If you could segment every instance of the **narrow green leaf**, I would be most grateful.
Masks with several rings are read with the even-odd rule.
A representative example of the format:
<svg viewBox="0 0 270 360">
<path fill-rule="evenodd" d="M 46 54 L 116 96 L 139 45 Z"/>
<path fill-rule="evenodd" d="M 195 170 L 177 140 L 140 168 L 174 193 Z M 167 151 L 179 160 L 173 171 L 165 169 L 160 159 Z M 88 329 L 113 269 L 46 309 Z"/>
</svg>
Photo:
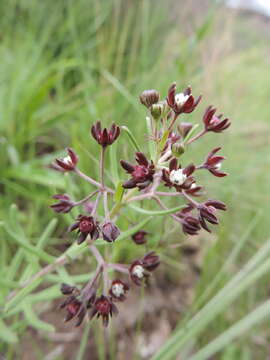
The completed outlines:
<svg viewBox="0 0 270 360">
<path fill-rule="evenodd" d="M 162 151 L 168 138 L 169 134 L 169 130 L 168 130 L 164 132 L 162 137 L 158 145 L 158 148 L 159 152 Z"/>
<path fill-rule="evenodd" d="M 6 302 L 5 309 L 4 311 L 6 312 L 14 307 L 22 301 L 25 297 L 27 295 L 31 292 L 37 287 L 38 287 L 41 282 L 42 282 L 42 278 L 38 278 L 32 282 L 27 286 L 20 290 L 16 295 Z"/>
<path fill-rule="evenodd" d="M 25 317 L 28 323 L 34 328 L 44 331 L 53 332 L 55 331 L 54 326 L 43 321 L 38 318 L 35 311 L 33 310 L 31 305 L 25 302 L 23 306 L 23 309 Z"/>
<path fill-rule="evenodd" d="M 250 289 L 251 285 L 257 281 L 270 270 L 270 262 L 269 258 L 270 246 L 270 240 L 263 247 L 259 249 L 255 255 L 251 259 L 222 289 L 192 318 L 183 326 L 176 331 L 152 359 L 155 360 L 168 360 L 174 358 L 177 353 L 186 345 L 189 340 L 193 339 L 196 335 L 200 334 L 217 315 L 226 310 L 226 308 L 246 290 Z M 268 259 L 263 262 L 264 258 Z"/>
<path fill-rule="evenodd" d="M 24 237 L 19 234 L 14 233 L 6 223 L 4 226 L 4 227 L 7 233 L 14 239 L 16 243 L 22 247 L 27 251 L 33 255 L 37 256 L 37 257 L 46 262 L 51 263 L 54 261 L 54 257 L 48 254 L 44 251 L 41 249 L 39 249 L 29 244 Z"/>
<path fill-rule="evenodd" d="M 121 182 L 119 182 L 116 189 L 114 196 L 114 200 L 116 203 L 120 203 L 122 200 L 124 192 L 124 189 Z"/>
<path fill-rule="evenodd" d="M 37 244 L 37 248 L 41 249 L 42 248 L 43 248 L 50 237 L 53 233 L 56 227 L 58 220 L 55 218 L 53 218 L 48 224 L 43 232 L 40 237 Z"/>
<path fill-rule="evenodd" d="M 169 209 L 165 210 L 148 210 L 138 207 L 134 205 L 129 205 L 129 207 L 138 212 L 143 214 L 156 216 L 169 214 L 174 213 L 180 210 L 186 206 L 184 205 L 183 205 Z"/>
<path fill-rule="evenodd" d="M 110 160 L 110 164 L 111 174 L 115 184 L 116 184 L 119 182 L 118 165 L 118 161 L 119 161 L 117 157 L 117 147 L 115 146 L 110 146 L 109 149 Z"/>
<path fill-rule="evenodd" d="M 150 139 L 148 142 L 148 146 L 150 155 L 152 160 L 156 159 L 155 158 L 155 151 L 156 151 L 155 147 L 155 143 Z M 150 117 L 147 116 L 146 119 L 147 132 L 149 137 L 152 137 L 152 134 L 151 121 Z"/>
<path fill-rule="evenodd" d="M 269 321 L 270 313 L 270 300 L 268 300 L 235 324 L 228 329 L 219 336 L 205 346 L 192 356 L 191 356 L 189 360 L 206 360 L 210 358 L 219 351 L 237 338 L 251 329 L 258 324 L 267 320 Z"/>
<path fill-rule="evenodd" d="M 136 151 L 141 152 L 142 152 L 134 136 L 127 126 L 121 126 L 121 129 L 126 133 L 131 144 L 134 148 Z"/>
<path fill-rule="evenodd" d="M 3 342 L 10 343 L 14 343 L 18 342 L 18 338 L 16 334 L 8 327 L 2 319 L 0 319 L 0 339 L 4 340 L 3 341 Z"/>
</svg>

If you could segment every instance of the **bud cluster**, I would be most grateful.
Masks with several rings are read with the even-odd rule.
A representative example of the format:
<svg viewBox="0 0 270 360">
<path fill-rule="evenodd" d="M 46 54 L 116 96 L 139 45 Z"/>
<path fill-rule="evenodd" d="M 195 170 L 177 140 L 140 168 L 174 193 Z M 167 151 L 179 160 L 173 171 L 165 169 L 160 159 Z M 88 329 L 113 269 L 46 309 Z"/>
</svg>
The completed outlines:
<svg viewBox="0 0 270 360">
<path fill-rule="evenodd" d="M 88 318 L 100 317 L 106 327 L 110 318 L 119 312 L 115 303 L 125 301 L 132 284 L 139 286 L 146 285 L 152 273 L 160 264 L 160 258 L 153 250 L 144 255 L 136 258 L 130 264 L 112 263 L 104 255 L 98 248 L 101 238 L 109 247 L 121 237 L 121 231 L 116 223 L 120 224 L 122 214 L 120 210 L 132 202 L 153 201 L 163 210 L 169 210 L 163 199 L 176 199 L 184 207 L 179 211 L 174 213 L 166 211 L 167 215 L 177 222 L 185 235 L 198 235 L 201 230 L 211 231 L 209 224 L 216 226 L 219 222 L 217 215 L 218 210 L 226 210 L 225 204 L 218 200 L 208 199 L 199 202 L 197 198 L 205 194 L 196 177 L 198 171 L 206 170 L 219 179 L 228 174 L 220 169 L 225 157 L 216 154 L 222 147 L 217 147 L 210 151 L 201 164 L 185 163 L 183 158 L 192 143 L 208 133 L 219 133 L 231 126 L 228 118 L 222 119 L 222 115 L 216 115 L 216 109 L 211 106 L 207 107 L 202 119 L 202 130 L 196 133 L 196 127 L 192 123 L 179 121 L 180 114 L 194 112 L 203 97 L 194 98 L 190 87 L 177 94 L 175 82 L 169 88 L 166 98 L 162 100 L 158 90 L 144 90 L 140 96 L 140 102 L 146 107 L 149 114 L 152 133 L 148 141 L 155 142 L 155 153 L 151 155 L 138 151 L 134 154 L 135 163 L 120 159 L 120 164 L 130 178 L 122 181 L 121 187 L 124 194 L 121 201 L 116 202 L 114 195 L 116 191 L 106 184 L 105 173 L 105 157 L 108 146 L 113 145 L 120 136 L 121 128 L 113 123 L 110 128 L 102 128 L 100 121 L 92 125 L 90 133 L 100 147 L 99 179 L 94 179 L 79 169 L 79 157 L 72 149 L 68 148 L 66 157 L 57 159 L 50 167 L 62 172 L 69 172 L 89 183 L 90 187 L 95 187 L 94 191 L 79 201 L 72 200 L 68 194 L 59 194 L 52 196 L 57 202 L 50 207 L 57 213 L 68 213 L 76 207 L 84 206 L 74 223 L 69 226 L 68 232 L 77 231 L 76 239 L 78 244 L 85 243 L 96 260 L 96 269 L 94 274 L 86 285 L 80 290 L 74 285 L 62 284 L 61 291 L 67 296 L 61 307 L 67 310 L 66 321 L 77 318 L 76 325 L 80 325 L 88 313 Z M 133 243 L 142 247 L 146 244 L 151 233 L 138 227 L 131 237 Z"/>
</svg>

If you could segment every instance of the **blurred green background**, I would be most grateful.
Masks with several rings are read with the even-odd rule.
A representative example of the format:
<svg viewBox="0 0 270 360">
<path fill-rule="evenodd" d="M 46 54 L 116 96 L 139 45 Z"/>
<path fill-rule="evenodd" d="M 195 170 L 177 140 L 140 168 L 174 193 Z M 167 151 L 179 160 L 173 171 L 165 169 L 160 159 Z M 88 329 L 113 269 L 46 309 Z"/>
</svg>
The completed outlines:
<svg viewBox="0 0 270 360">
<path fill-rule="evenodd" d="M 231 10 L 213 1 L 105 0 L 61 0 L 57 1 L 14 0 L 0 3 L 0 152 L 1 156 L 0 179 L 0 226 L 1 296 L 2 309 L 10 291 L 40 268 L 40 264 L 30 267 L 31 259 L 18 251 L 19 240 L 14 241 L 14 232 L 36 246 L 41 233 L 51 224 L 45 250 L 57 257 L 71 242 L 63 233 L 71 218 L 58 216 L 58 223 L 54 222 L 54 214 L 48 209 L 53 193 L 66 191 L 67 186 L 77 199 L 90 192 L 88 185 L 49 170 L 47 165 L 68 146 L 72 146 L 80 156 L 81 169 L 97 178 L 97 149 L 89 134 L 90 125 L 100 118 L 105 125 L 113 121 L 130 128 L 146 150 L 144 110 L 137 100 L 142 89 L 157 88 L 164 98 L 171 81 L 176 81 L 180 90 L 191 84 L 195 95 L 203 94 L 203 102 L 188 119 L 200 124 L 204 109 L 211 103 L 232 120 L 232 127 L 224 134 L 210 134 L 192 147 L 188 156 L 198 162 L 213 148 L 221 145 L 227 158 L 223 168 L 231 174 L 223 180 L 204 175 L 201 179 L 208 188 L 208 194 L 225 202 L 229 208 L 211 237 L 204 233 L 199 239 L 200 259 L 198 280 L 191 280 L 192 300 L 188 300 L 185 312 L 190 315 L 194 314 L 264 246 L 268 244 L 269 237 L 270 93 L 270 19 L 254 13 Z M 140 341 L 144 326 L 135 325 L 131 354 L 138 359 L 150 358 L 155 352 L 158 359 L 191 359 L 191 354 L 204 348 L 222 333 L 229 342 L 212 352 L 200 355 L 195 359 L 267 359 L 269 355 L 269 327 L 262 322 L 239 332 L 231 339 L 226 332 L 234 322 L 248 315 L 269 296 L 269 271 L 265 271 L 241 294 L 198 333 L 191 335 L 186 345 L 168 357 L 158 351 L 167 339 L 173 339 L 171 332 L 173 328 L 180 329 L 184 311 L 174 312 L 171 326 L 151 352 L 144 355 Z M 1 351 L 9 359 L 42 359 L 56 351 L 50 359 L 89 359 L 86 354 L 88 343 L 75 337 L 70 351 L 66 351 L 66 339 L 41 335 L 38 331 L 46 330 L 33 317 L 33 308 L 22 308 L 26 321 L 21 311 L 3 318 L 0 323 Z M 168 247 L 162 283 L 178 286 L 178 278 L 185 278 L 187 263 L 180 252 Z M 126 351 L 121 349 L 121 337 L 113 329 L 114 337 L 110 359 L 127 359 Z M 133 153 L 123 134 L 119 143 L 117 157 L 132 160 Z M 172 223 L 168 219 L 163 229 L 163 235 L 171 243 L 186 241 L 180 233 L 166 234 Z M 34 309 L 36 313 L 52 310 L 48 301 L 60 296 L 56 289 L 53 296 Z M 99 332 L 94 337 L 98 350 L 95 358 L 105 359 Z M 134 248 L 132 244 L 120 249 L 116 257 L 125 253 L 127 259 Z M 149 344 L 155 325 L 146 330 Z M 161 297 L 166 304 L 166 286 L 161 287 Z M 36 339 L 30 354 L 29 341 L 34 333 Z M 110 159 L 107 159 L 109 178 L 113 173 Z M 147 227 L 151 233 L 160 219 Z M 88 329 L 83 330 L 82 339 L 87 339 Z M 82 260 L 75 273 L 80 274 Z M 227 291 L 233 293 L 238 283 Z"/>
</svg>

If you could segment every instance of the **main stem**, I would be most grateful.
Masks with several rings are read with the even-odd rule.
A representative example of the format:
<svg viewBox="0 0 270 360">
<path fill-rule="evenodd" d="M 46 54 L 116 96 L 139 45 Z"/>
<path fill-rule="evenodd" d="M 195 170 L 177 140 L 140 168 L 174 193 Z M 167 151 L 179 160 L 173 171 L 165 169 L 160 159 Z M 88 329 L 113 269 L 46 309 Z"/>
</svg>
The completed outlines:
<svg viewBox="0 0 270 360">
<path fill-rule="evenodd" d="M 104 168 L 105 152 L 106 148 L 102 146 L 102 148 L 100 158 L 100 179 L 102 190 L 104 190 L 105 189 L 104 184 Z"/>
</svg>

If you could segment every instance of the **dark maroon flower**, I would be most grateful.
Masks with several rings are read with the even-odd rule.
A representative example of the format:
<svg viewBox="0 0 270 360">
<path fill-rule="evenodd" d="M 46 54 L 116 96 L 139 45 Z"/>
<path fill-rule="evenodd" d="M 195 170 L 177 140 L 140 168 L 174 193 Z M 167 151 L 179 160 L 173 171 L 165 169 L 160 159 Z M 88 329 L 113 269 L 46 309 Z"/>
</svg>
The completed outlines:
<svg viewBox="0 0 270 360">
<path fill-rule="evenodd" d="M 135 260 L 131 265 L 129 269 L 130 277 L 131 279 L 136 285 L 141 286 L 143 280 L 147 278 L 149 275 L 150 274 L 146 271 L 145 270 L 143 264 L 141 260 Z"/>
<path fill-rule="evenodd" d="M 129 289 L 129 286 L 124 282 L 121 280 L 117 279 L 112 281 L 111 287 L 109 291 L 109 293 L 113 300 L 118 301 L 124 301 L 126 298 L 126 294 Z"/>
<path fill-rule="evenodd" d="M 131 265 L 129 269 L 130 276 L 132 281 L 137 285 L 139 286 L 141 285 L 143 280 L 148 278 L 149 276 L 149 272 L 151 272 L 157 268 L 160 263 L 159 257 L 154 253 L 156 252 L 151 252 L 147 254 L 141 259 L 138 259 L 134 261 Z"/>
<path fill-rule="evenodd" d="M 120 134 L 120 127 L 113 123 L 109 131 L 107 128 L 102 129 L 100 121 L 97 122 L 97 123 L 92 126 L 91 131 L 92 135 L 97 142 L 104 147 L 105 147 L 114 143 Z"/>
<path fill-rule="evenodd" d="M 96 314 L 98 318 L 99 317 L 101 316 L 103 321 L 103 325 L 107 327 L 108 325 L 110 315 L 112 317 L 113 313 L 115 316 L 118 312 L 117 308 L 109 298 L 103 295 L 102 295 L 98 298 L 97 298 L 95 302 L 92 310 L 89 317 L 93 318 Z"/>
<path fill-rule="evenodd" d="M 159 266 L 160 262 L 159 256 L 153 251 L 152 251 L 148 253 L 143 257 L 142 262 L 144 269 L 146 269 L 148 271 L 152 271 L 156 269 Z"/>
<path fill-rule="evenodd" d="M 182 225 L 182 229 L 185 234 L 193 235 L 197 235 L 199 231 L 201 228 L 199 219 L 192 215 L 193 206 L 187 206 L 178 213 L 176 214 L 179 218 Z"/>
<path fill-rule="evenodd" d="M 79 300 L 78 300 L 76 296 L 70 295 L 60 306 L 60 308 L 65 308 L 67 312 L 67 314 L 64 321 L 66 322 L 69 321 L 75 317 L 75 316 L 78 317 L 78 321 L 75 326 L 79 326 L 81 323 L 85 315 L 85 313 L 86 312 L 82 311 L 83 307 L 82 302 Z"/>
<path fill-rule="evenodd" d="M 206 158 L 205 161 L 199 168 L 204 168 L 209 170 L 214 176 L 219 177 L 223 177 L 229 174 L 226 173 L 221 171 L 220 170 L 222 161 L 224 161 L 226 157 L 214 155 L 221 149 L 221 147 L 217 147 L 210 152 Z"/>
<path fill-rule="evenodd" d="M 207 225 L 206 221 L 212 224 L 216 225 L 219 223 L 217 218 L 216 215 L 217 210 L 221 210 L 224 211 L 226 210 L 226 206 L 223 202 L 216 200 L 207 200 L 207 201 L 203 203 L 198 205 L 197 208 L 199 212 L 199 218 L 201 226 L 206 230 L 206 231 L 211 232 L 211 231 Z"/>
<path fill-rule="evenodd" d="M 58 194 L 56 195 L 54 195 L 53 198 L 59 200 L 59 202 L 50 206 L 55 212 L 60 213 L 67 213 L 74 207 L 75 203 L 76 202 L 71 201 L 70 197 L 68 195 L 64 194 L 65 195 Z"/>
<path fill-rule="evenodd" d="M 167 100 L 168 105 L 171 107 L 175 114 L 188 113 L 192 112 L 196 107 L 199 103 L 201 99 L 201 95 L 195 100 L 191 92 L 191 87 L 187 87 L 183 93 L 177 93 L 176 95 L 176 83 L 173 83 L 170 87 L 168 91 Z"/>
<path fill-rule="evenodd" d="M 120 234 L 120 230 L 119 229 L 113 222 L 109 221 L 105 223 L 104 223 L 101 228 L 102 235 L 104 240 L 108 242 L 114 242 Z"/>
<path fill-rule="evenodd" d="M 149 108 L 154 104 L 155 104 L 159 101 L 160 95 L 158 91 L 152 89 L 150 90 L 146 90 L 142 92 L 139 98 L 140 98 L 140 102 L 148 108 Z"/>
<path fill-rule="evenodd" d="M 121 165 L 127 172 L 127 173 L 131 174 L 132 178 L 124 183 L 123 182 L 123 187 L 126 188 L 133 188 L 138 187 L 140 190 L 146 188 L 153 180 L 153 176 L 155 172 L 154 167 L 154 165 L 152 161 L 149 162 L 143 153 L 137 151 L 136 156 L 136 160 L 138 164 L 139 165 L 133 165 L 123 160 L 120 161 Z"/>
<path fill-rule="evenodd" d="M 67 152 L 68 154 L 65 158 L 59 159 L 55 159 L 56 164 L 52 164 L 52 167 L 57 170 L 64 171 L 73 171 L 75 168 L 77 164 L 79 159 L 75 152 L 70 148 L 67 148 Z"/>
<path fill-rule="evenodd" d="M 180 192 L 183 190 L 186 190 L 191 189 L 192 185 L 195 183 L 195 179 L 190 175 L 195 171 L 196 167 L 192 164 L 183 169 L 182 169 L 180 164 L 178 167 L 178 163 L 176 158 L 174 158 L 170 161 L 169 165 L 169 169 L 163 169 L 162 174 L 162 179 L 165 183 L 165 186 L 170 187 L 175 187 L 176 190 Z"/>
<path fill-rule="evenodd" d="M 217 109 L 212 107 L 213 106 L 209 106 L 206 110 L 203 117 L 203 121 L 205 126 L 205 130 L 208 131 L 212 131 L 217 133 L 221 132 L 229 127 L 231 124 L 228 118 L 222 119 L 223 114 L 217 115 L 219 116 L 215 115 Z"/>
<path fill-rule="evenodd" d="M 78 234 L 80 234 L 77 240 L 78 244 L 80 244 L 84 241 L 85 241 L 88 235 L 90 235 L 91 239 L 96 240 L 99 236 L 99 228 L 98 224 L 92 216 L 89 216 L 79 215 L 76 222 L 70 226 L 68 230 L 71 231 L 78 229 Z"/>
<path fill-rule="evenodd" d="M 75 286 L 70 285 L 65 283 L 62 283 L 61 286 L 61 290 L 62 294 L 67 295 L 79 295 L 80 293 L 79 289 Z"/>
<path fill-rule="evenodd" d="M 79 326 L 82 322 L 85 316 L 87 311 L 93 304 L 95 300 L 96 292 L 94 285 L 90 288 L 85 287 L 85 290 L 80 291 L 77 287 L 69 285 L 65 283 L 61 285 L 61 292 L 65 295 L 70 295 L 66 299 L 60 306 L 60 308 L 66 308 L 67 314 L 65 320 L 66 322 L 69 321 L 75 317 L 78 319 L 75 326 Z"/>
<path fill-rule="evenodd" d="M 132 235 L 132 238 L 135 243 L 139 245 L 144 244 L 147 242 L 146 235 L 149 233 L 143 230 L 141 230 Z"/>
</svg>

